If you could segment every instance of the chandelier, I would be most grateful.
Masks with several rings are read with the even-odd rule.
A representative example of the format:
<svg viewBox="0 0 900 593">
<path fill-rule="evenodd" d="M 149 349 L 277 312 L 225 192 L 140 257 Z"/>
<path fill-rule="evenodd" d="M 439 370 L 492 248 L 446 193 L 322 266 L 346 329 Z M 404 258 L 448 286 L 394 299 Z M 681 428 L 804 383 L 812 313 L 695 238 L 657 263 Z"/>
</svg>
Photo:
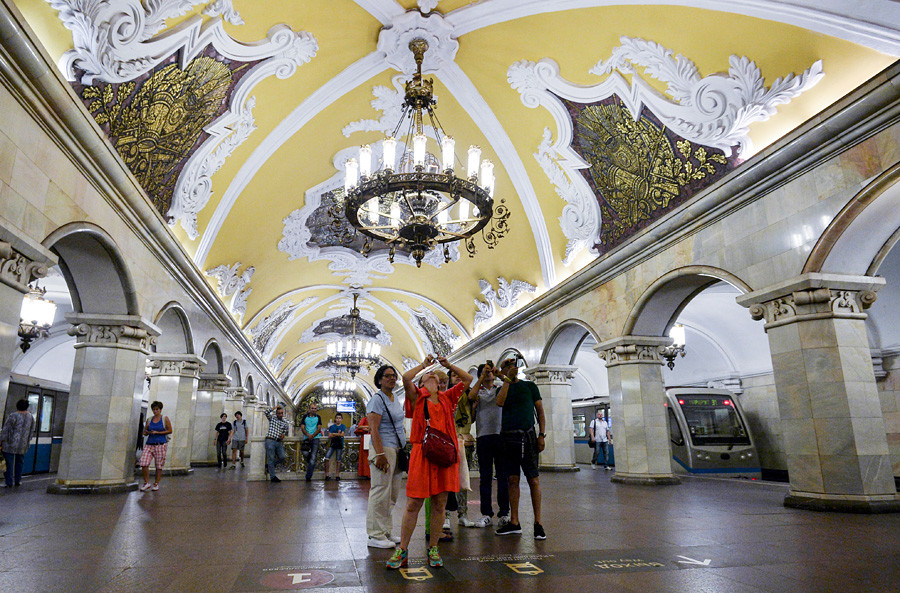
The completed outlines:
<svg viewBox="0 0 900 593">
<path fill-rule="evenodd" d="M 321 404 L 328 406 L 334 406 L 339 402 L 347 400 L 347 398 L 352 398 L 355 394 L 357 385 L 355 380 L 348 381 L 336 378 L 334 379 L 326 380 L 322 385 L 324 393 L 321 397 Z"/>
<path fill-rule="evenodd" d="M 348 316 L 351 323 L 351 334 L 340 341 L 327 344 L 326 349 L 326 364 L 348 371 L 352 380 L 363 366 L 374 366 L 380 362 L 381 345 L 373 341 L 357 337 L 357 326 L 360 319 L 360 312 L 357 306 L 358 293 L 353 293 L 353 305 Z"/>
<path fill-rule="evenodd" d="M 414 56 L 417 71 L 406 85 L 401 117 L 393 133 L 381 142 L 381 168 L 373 167 L 373 151 L 369 145 L 360 147 L 358 159 L 348 159 L 345 165 L 345 184 L 343 196 L 337 198 L 333 212 L 335 229 L 339 227 L 341 215 L 366 238 L 361 252 L 367 256 L 372 246 L 371 239 L 385 243 L 390 248 L 389 261 L 393 264 L 396 248 L 408 251 L 419 267 L 427 252 L 442 244 L 445 263 L 450 261 L 449 242 L 463 241 L 471 258 L 476 252 L 474 237 L 479 231 L 488 249 L 493 249 L 509 229 L 507 221 L 510 214 L 502 199 L 495 208 L 493 164 L 488 160 L 481 160 L 481 150 L 474 145 L 468 149 L 466 178 L 457 177 L 454 171 L 455 141 L 445 133 L 435 114 L 436 101 L 433 96 L 433 80 L 422 78 L 422 62 L 429 45 L 423 38 L 411 40 L 409 47 Z M 426 113 L 442 156 L 441 164 L 427 149 L 428 137 L 425 133 Z M 399 164 L 397 160 L 397 135 L 404 123 L 408 122 Z"/>
<path fill-rule="evenodd" d="M 36 285 L 26 295 L 23 301 L 20 314 L 20 321 L 17 335 L 22 339 L 20 346 L 23 353 L 29 349 L 32 341 L 42 337 L 47 337 L 55 316 L 57 305 L 48 299 L 44 299 L 47 290 Z"/>
</svg>

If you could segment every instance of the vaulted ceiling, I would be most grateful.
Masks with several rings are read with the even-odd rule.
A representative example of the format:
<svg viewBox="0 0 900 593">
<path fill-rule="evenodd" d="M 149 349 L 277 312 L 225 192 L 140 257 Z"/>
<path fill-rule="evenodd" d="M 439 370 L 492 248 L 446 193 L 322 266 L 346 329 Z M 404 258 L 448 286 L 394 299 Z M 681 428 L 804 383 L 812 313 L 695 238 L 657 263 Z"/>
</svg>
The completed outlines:
<svg viewBox="0 0 900 593">
<path fill-rule="evenodd" d="M 18 5 L 83 102 L 145 188 L 172 231 L 221 295 L 289 393 L 298 397 L 331 375 L 321 364 L 327 342 L 338 337 L 333 319 L 349 312 L 354 292 L 386 359 L 399 367 L 430 352 L 446 353 L 621 244 L 735 168 L 748 165 L 756 154 L 891 64 L 900 53 L 900 4 L 886 0 L 851 2 L 816 0 L 666 0 L 658 2 L 585 0 L 355 0 L 153 0 L 18 0 Z M 402 253 L 392 265 L 383 251 L 365 257 L 336 240 L 326 212 L 331 193 L 343 186 L 343 163 L 360 144 L 376 142 L 396 126 L 403 76 L 413 71 L 408 42 L 419 36 L 430 42 L 424 69 L 434 80 L 440 121 L 461 147 L 476 143 L 495 164 L 496 196 L 509 210 L 509 231 L 491 248 L 479 238 L 473 258 L 459 245 L 450 264 L 431 256 L 419 269 Z"/>
</svg>

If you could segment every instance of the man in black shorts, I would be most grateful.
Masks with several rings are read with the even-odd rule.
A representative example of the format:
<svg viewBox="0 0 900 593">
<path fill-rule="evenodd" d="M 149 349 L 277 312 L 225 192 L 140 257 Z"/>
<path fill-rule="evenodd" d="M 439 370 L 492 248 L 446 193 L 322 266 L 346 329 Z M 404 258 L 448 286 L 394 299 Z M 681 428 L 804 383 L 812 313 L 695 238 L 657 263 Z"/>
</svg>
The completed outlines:
<svg viewBox="0 0 900 593">
<path fill-rule="evenodd" d="M 496 404 L 502 408 L 501 432 L 502 448 L 501 456 L 504 473 L 508 477 L 510 512 L 510 522 L 497 530 L 496 535 L 521 534 L 518 509 L 520 495 L 519 482 L 520 469 L 524 473 L 530 489 L 535 521 L 533 538 L 542 540 L 547 538 L 541 523 L 541 493 L 539 479 L 539 454 L 545 448 L 545 418 L 540 394 L 536 383 L 518 379 L 518 358 L 504 360 L 499 375 L 503 383 L 496 397 Z M 540 430 L 535 434 L 535 415 Z"/>
</svg>

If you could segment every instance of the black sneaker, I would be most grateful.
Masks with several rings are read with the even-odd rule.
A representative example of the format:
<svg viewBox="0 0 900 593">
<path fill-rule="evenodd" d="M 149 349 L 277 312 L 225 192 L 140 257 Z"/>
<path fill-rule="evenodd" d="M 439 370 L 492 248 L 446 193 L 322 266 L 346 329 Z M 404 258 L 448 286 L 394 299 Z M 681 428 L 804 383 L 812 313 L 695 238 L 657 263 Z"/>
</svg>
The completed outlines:
<svg viewBox="0 0 900 593">
<path fill-rule="evenodd" d="M 514 524 L 510 522 L 496 530 L 496 535 L 500 536 L 512 534 L 521 534 L 522 532 L 521 526 L 518 524 Z"/>
<path fill-rule="evenodd" d="M 546 536 L 545 532 L 541 524 L 535 522 L 534 529 L 534 539 L 539 540 L 545 540 Z"/>
<path fill-rule="evenodd" d="M 269 479 L 273 483 L 277 483 L 282 481 L 277 477 L 277 476 L 273 476 Z"/>
</svg>

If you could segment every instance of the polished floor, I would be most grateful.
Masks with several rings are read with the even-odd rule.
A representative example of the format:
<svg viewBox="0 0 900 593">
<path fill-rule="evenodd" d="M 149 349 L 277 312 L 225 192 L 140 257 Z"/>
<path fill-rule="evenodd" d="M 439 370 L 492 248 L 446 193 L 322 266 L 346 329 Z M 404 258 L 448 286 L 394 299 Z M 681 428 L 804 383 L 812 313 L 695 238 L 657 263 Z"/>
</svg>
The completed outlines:
<svg viewBox="0 0 900 593">
<path fill-rule="evenodd" d="M 900 592 L 900 515 L 824 514 L 782 507 L 785 485 L 688 478 L 682 486 L 656 487 L 619 486 L 609 482 L 611 472 L 584 470 L 576 474 L 543 474 L 545 542 L 532 538 L 530 500 L 524 489 L 523 536 L 496 537 L 492 531 L 454 526 L 456 541 L 442 546 L 445 569 L 423 567 L 424 535 L 421 519 L 412 545 L 410 569 L 401 573 L 382 568 L 391 550 L 367 549 L 364 523 L 367 481 L 248 483 L 240 479 L 240 471 L 197 470 L 191 476 L 165 478 L 160 491 L 106 496 L 53 496 L 45 493 L 47 479 L 31 479 L 15 490 L 0 489 L 0 591 L 13 593 L 186 592 L 254 593 L 258 591 L 315 590 L 349 593 L 360 591 L 472 591 L 746 593 Z M 479 516 L 473 495 L 470 516 Z M 399 511 L 394 521 L 399 534 Z"/>
</svg>

